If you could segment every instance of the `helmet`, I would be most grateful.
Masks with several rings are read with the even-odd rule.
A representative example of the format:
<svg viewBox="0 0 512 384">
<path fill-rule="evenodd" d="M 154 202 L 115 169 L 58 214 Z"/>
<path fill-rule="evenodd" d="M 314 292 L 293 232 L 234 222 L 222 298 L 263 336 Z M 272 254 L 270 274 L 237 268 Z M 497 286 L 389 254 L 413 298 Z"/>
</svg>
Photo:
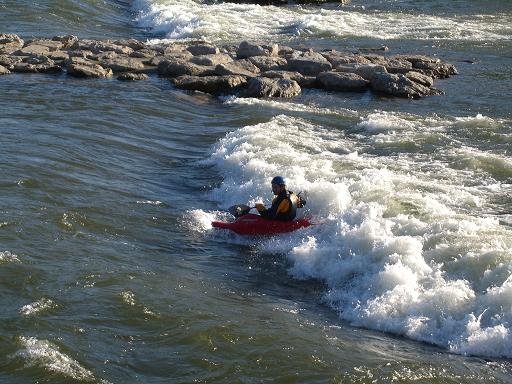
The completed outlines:
<svg viewBox="0 0 512 384">
<path fill-rule="evenodd" d="M 285 179 L 281 176 L 276 176 L 272 179 L 271 184 L 283 185 L 286 185 L 286 183 Z"/>
</svg>

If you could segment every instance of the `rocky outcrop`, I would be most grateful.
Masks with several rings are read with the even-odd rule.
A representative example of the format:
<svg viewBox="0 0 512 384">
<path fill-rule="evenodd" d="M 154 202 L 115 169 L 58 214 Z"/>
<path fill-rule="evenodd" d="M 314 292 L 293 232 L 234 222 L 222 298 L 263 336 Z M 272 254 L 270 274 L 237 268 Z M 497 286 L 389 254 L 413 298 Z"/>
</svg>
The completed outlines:
<svg viewBox="0 0 512 384">
<path fill-rule="evenodd" d="M 76 36 L 70 35 L 25 40 L 14 34 L 0 34 L 0 73 L 58 73 L 64 71 L 73 76 L 103 78 L 112 76 L 115 71 L 120 80 L 142 80 L 152 73 L 169 78 L 177 88 L 205 92 L 215 95 L 224 94 L 235 94 L 251 97 L 293 97 L 299 95 L 303 89 L 313 88 L 339 92 L 355 92 L 369 90 L 392 96 L 414 98 L 443 94 L 434 87 L 434 79 L 449 77 L 458 73 L 454 66 L 443 62 L 438 58 L 419 55 L 390 55 L 387 49 L 331 50 L 318 51 L 302 47 L 297 48 L 244 41 L 237 45 L 218 46 L 202 41 L 163 43 L 151 45 L 135 39 L 101 40 L 80 39 Z"/>
</svg>

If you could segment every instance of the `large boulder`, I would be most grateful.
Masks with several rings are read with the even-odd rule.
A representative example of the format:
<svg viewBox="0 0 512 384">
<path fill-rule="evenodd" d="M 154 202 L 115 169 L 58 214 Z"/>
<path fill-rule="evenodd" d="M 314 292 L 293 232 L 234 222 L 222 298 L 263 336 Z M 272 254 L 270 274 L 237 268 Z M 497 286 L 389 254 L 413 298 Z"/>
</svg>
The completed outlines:
<svg viewBox="0 0 512 384">
<path fill-rule="evenodd" d="M 110 68 L 115 72 L 136 72 L 144 70 L 145 66 L 140 59 L 133 58 L 125 56 L 116 56 L 111 58 L 106 58 L 100 61 L 100 63 L 103 67 Z"/>
<path fill-rule="evenodd" d="M 355 64 L 348 64 L 346 65 L 341 65 L 336 68 L 336 72 L 354 73 L 360 76 L 366 80 L 371 81 L 372 77 L 377 73 L 382 72 L 386 73 L 387 71 L 385 67 L 380 65 L 372 64 L 365 64 L 361 65 Z"/>
<path fill-rule="evenodd" d="M 165 59 L 158 64 L 158 74 L 163 76 L 176 77 L 184 75 L 197 76 L 204 76 L 213 74 L 213 67 L 208 67 L 199 65 L 180 59 Z"/>
<path fill-rule="evenodd" d="M 89 60 L 81 58 L 72 58 L 68 61 L 67 70 L 68 74 L 77 77 L 82 77 L 101 78 L 112 77 L 114 72 L 109 68 L 105 68 L 98 64 Z"/>
<path fill-rule="evenodd" d="M 4 53 L 9 54 L 16 51 L 20 49 L 24 46 L 24 40 L 22 39 L 18 36 L 14 34 L 0 34 L 0 54 Z"/>
<path fill-rule="evenodd" d="M 220 53 L 218 54 L 209 54 L 205 55 L 193 56 L 190 60 L 192 63 L 205 66 L 218 66 L 216 65 L 232 62 L 233 60 L 230 55 Z"/>
<path fill-rule="evenodd" d="M 202 77 L 194 76 L 181 76 L 173 80 L 174 85 L 178 88 L 188 90 L 199 91 L 215 95 L 222 94 L 228 94 L 236 92 L 241 87 L 246 84 L 247 80 L 245 76 L 233 75 L 227 75 L 225 76 L 206 76 Z"/>
<path fill-rule="evenodd" d="M 426 87 L 409 79 L 404 74 L 377 73 L 372 79 L 371 86 L 373 90 L 390 95 L 407 98 L 419 98 L 424 96 L 440 94 L 440 91 L 435 89 Z"/>
<path fill-rule="evenodd" d="M 249 79 L 247 87 L 242 94 L 242 96 L 259 98 L 264 97 L 283 97 L 288 98 L 296 96 L 301 93 L 301 89 L 299 85 L 296 81 L 287 79 L 275 79 L 259 77 Z"/>
<path fill-rule="evenodd" d="M 315 76 L 321 72 L 330 71 L 332 67 L 331 63 L 320 54 L 310 50 L 305 52 L 298 53 L 294 53 L 291 57 L 288 58 L 288 70 L 293 71 L 297 71 L 303 75 L 310 76 Z"/>
<path fill-rule="evenodd" d="M 260 45 L 248 42 L 249 41 L 242 41 L 239 46 L 236 52 L 238 58 L 241 59 L 247 58 L 255 56 L 277 56 L 279 52 L 279 48 L 277 44 L 267 45 Z"/>
<path fill-rule="evenodd" d="M 245 59 L 242 59 L 231 62 L 217 65 L 215 68 L 215 73 L 218 75 L 240 75 L 249 77 L 253 77 L 257 75 L 260 71 L 258 67 L 257 67 L 249 61 Z"/>
<path fill-rule="evenodd" d="M 367 89 L 370 83 L 369 81 L 354 73 L 325 72 L 324 72 L 317 75 L 317 81 L 321 84 L 324 89 L 335 91 L 363 91 Z"/>
<path fill-rule="evenodd" d="M 219 48 L 212 44 L 206 43 L 197 43 L 199 44 L 194 44 L 188 47 L 187 49 L 191 54 L 195 56 L 212 54 L 216 54 L 220 53 L 220 52 Z"/>
<path fill-rule="evenodd" d="M 258 56 L 248 57 L 248 60 L 262 71 L 268 71 L 285 69 L 287 66 L 287 60 L 282 57 Z"/>
<path fill-rule="evenodd" d="M 432 77 L 426 75 L 419 72 L 414 71 L 410 71 L 405 74 L 407 78 L 415 82 L 427 87 L 432 87 L 434 82 Z"/>
<path fill-rule="evenodd" d="M 11 73 L 7 68 L 1 65 L 0 66 L 0 75 L 5 75 Z"/>
</svg>

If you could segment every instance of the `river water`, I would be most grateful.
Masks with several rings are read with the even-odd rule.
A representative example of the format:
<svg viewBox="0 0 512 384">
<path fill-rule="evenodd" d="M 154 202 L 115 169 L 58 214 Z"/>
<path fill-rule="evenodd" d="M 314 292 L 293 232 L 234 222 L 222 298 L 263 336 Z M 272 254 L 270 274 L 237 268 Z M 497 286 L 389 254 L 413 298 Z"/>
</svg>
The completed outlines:
<svg viewBox="0 0 512 384">
<path fill-rule="evenodd" d="M 188 0 L 90 1 L 6 1 L 0 1 L 0 31 L 28 37 L 71 33 L 83 38 L 133 37 L 151 41 L 202 38 L 220 44 L 250 39 L 324 48 L 390 47 L 390 53 L 422 53 L 456 64 L 460 75 L 435 82 L 447 95 L 411 101 L 365 94 L 340 94 L 309 90 L 291 101 L 220 98 L 177 91 L 167 80 L 153 76 L 147 82 L 126 83 L 115 80 L 84 80 L 52 75 L 13 74 L 0 78 L 0 331 L 0 383 L 148 383 L 231 382 L 326 383 L 510 383 L 512 371 L 512 83 L 512 3 L 504 1 L 352 1 L 348 5 L 268 7 Z M 319 225 L 269 239 L 249 239 L 211 229 L 210 222 L 232 204 L 271 200 L 269 180 L 278 173 L 287 177 L 290 189 L 306 192 L 309 202 L 303 215 L 312 216 Z"/>
</svg>

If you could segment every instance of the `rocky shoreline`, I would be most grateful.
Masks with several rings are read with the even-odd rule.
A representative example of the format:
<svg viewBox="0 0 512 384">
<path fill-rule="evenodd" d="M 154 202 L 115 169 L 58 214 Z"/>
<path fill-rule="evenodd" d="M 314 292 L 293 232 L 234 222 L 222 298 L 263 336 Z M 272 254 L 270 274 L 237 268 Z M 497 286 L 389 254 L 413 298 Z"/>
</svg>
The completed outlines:
<svg viewBox="0 0 512 384">
<path fill-rule="evenodd" d="M 96 40 L 80 39 L 73 35 L 56 36 L 51 39 L 35 38 L 26 41 L 14 34 L 0 34 L 0 75 L 6 75 L 12 72 L 57 74 L 65 72 L 70 76 L 90 78 L 108 78 L 116 75 L 119 80 L 144 80 L 153 73 L 170 79 L 176 87 L 184 90 L 199 91 L 215 95 L 237 95 L 241 97 L 293 97 L 299 95 L 303 89 L 313 88 L 339 92 L 363 92 L 369 90 L 381 94 L 398 97 L 413 98 L 445 94 L 433 86 L 435 80 L 449 77 L 457 73 L 455 66 L 443 62 L 438 58 L 419 55 L 388 55 L 386 47 L 373 50 L 361 50 L 357 52 L 329 50 L 316 52 L 312 49 L 300 49 L 274 44 L 257 44 L 244 41 L 237 46 L 217 46 L 203 41 L 189 42 L 178 42 L 150 45 L 136 39 L 114 40 Z"/>
</svg>

